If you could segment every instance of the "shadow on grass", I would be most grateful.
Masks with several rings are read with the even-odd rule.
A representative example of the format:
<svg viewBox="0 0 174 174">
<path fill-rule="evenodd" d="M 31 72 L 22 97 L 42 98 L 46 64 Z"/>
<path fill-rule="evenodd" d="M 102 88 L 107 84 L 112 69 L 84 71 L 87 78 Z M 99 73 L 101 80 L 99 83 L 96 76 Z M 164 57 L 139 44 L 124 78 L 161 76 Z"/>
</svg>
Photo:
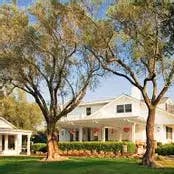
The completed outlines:
<svg viewBox="0 0 174 174">
<path fill-rule="evenodd" d="M 124 159 L 117 159 L 113 160 L 107 159 L 94 159 L 86 158 L 88 159 L 82 158 L 73 158 L 66 161 L 52 162 L 41 162 L 38 158 L 14 157 L 3 157 L 5 158 L 0 158 L 0 173 L 5 174 L 59 174 L 57 173 L 64 174 L 117 174 L 140 174 L 138 173 L 145 174 L 174 174 L 174 168 L 158 169 L 150 169 L 139 165 L 137 161 L 136 160 Z"/>
</svg>

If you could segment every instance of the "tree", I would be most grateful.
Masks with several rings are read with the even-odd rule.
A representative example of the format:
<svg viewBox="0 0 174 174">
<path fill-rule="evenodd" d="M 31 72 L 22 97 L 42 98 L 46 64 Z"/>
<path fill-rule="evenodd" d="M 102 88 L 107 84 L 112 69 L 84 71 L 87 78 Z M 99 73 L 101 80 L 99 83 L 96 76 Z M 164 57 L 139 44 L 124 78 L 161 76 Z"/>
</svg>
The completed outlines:
<svg viewBox="0 0 174 174">
<path fill-rule="evenodd" d="M 173 54 L 174 46 L 174 31 L 173 33 L 174 29 L 174 16 L 173 18 L 174 14 L 174 3 L 171 3 L 168 7 L 168 12 L 165 17 L 165 18 L 162 22 L 162 27 L 161 31 L 164 37 L 165 36 L 167 39 L 168 37 L 168 44 L 165 45 L 165 49 L 169 55 L 172 55 Z"/>
<path fill-rule="evenodd" d="M 17 128 L 35 131 L 37 131 L 37 129 L 42 123 L 43 122 L 42 115 L 39 108 L 35 103 L 31 103 L 27 102 L 25 94 L 21 91 L 15 95 L 13 93 L 9 96 L 4 96 L 1 100 L 0 98 L 1 107 L 0 105 L 1 114 L 2 116 L 17 127 Z"/>
<path fill-rule="evenodd" d="M 53 160 L 59 158 L 58 152 L 56 123 L 61 117 L 65 116 L 75 108 L 80 102 L 84 96 L 88 87 L 92 86 L 100 66 L 96 62 L 96 60 L 89 56 L 88 52 L 78 44 L 78 39 L 74 32 L 78 32 L 70 19 L 74 12 L 69 4 L 62 4 L 55 0 L 51 1 L 39 1 L 30 8 L 30 13 L 35 19 L 34 23 L 30 23 L 28 17 L 24 12 L 19 10 L 15 7 L 3 6 L 1 9 L 1 23 L 0 28 L 2 35 L 0 43 L 0 52 L 1 68 L 1 79 L 6 82 L 10 82 L 15 87 L 19 88 L 33 96 L 43 115 L 47 124 L 47 141 L 48 151 L 47 160 Z"/>
<path fill-rule="evenodd" d="M 81 14 L 85 20 L 85 29 L 83 23 L 78 24 L 82 17 L 76 19 L 81 33 L 82 42 L 85 46 L 95 57 L 100 63 L 105 70 L 117 76 L 123 77 L 140 90 L 148 110 L 148 114 L 146 126 L 146 151 L 143 157 L 142 164 L 149 166 L 153 166 L 154 162 L 155 145 L 154 142 L 154 130 L 156 109 L 158 104 L 169 88 L 173 84 L 174 70 L 173 48 L 167 49 L 169 42 L 168 36 L 163 34 L 163 26 L 164 22 L 168 17 L 170 6 L 172 4 L 156 1 L 140 1 L 126 1 L 120 0 L 109 8 L 107 20 L 100 21 L 95 21 L 87 15 L 81 9 Z"/>
</svg>

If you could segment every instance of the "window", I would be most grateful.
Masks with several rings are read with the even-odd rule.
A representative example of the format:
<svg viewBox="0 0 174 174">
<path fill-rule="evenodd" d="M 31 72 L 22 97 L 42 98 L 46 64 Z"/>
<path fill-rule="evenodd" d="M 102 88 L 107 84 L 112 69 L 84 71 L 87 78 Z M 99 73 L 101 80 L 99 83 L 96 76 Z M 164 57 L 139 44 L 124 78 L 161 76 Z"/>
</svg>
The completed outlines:
<svg viewBox="0 0 174 174">
<path fill-rule="evenodd" d="M 166 139 L 172 139 L 172 128 L 168 127 L 166 127 Z"/>
<path fill-rule="evenodd" d="M 132 105 L 130 104 L 125 104 L 125 112 L 132 112 Z"/>
<path fill-rule="evenodd" d="M 123 113 L 124 111 L 124 105 L 117 105 L 117 113 Z"/>
<path fill-rule="evenodd" d="M 117 105 L 117 113 L 131 112 L 132 112 L 132 104 L 127 104 L 123 105 Z"/>
<path fill-rule="evenodd" d="M 15 148 L 15 136 L 13 135 L 8 135 L 8 149 L 14 150 Z"/>
<path fill-rule="evenodd" d="M 91 108 L 86 108 L 86 113 L 87 117 L 89 115 L 91 115 Z"/>
</svg>

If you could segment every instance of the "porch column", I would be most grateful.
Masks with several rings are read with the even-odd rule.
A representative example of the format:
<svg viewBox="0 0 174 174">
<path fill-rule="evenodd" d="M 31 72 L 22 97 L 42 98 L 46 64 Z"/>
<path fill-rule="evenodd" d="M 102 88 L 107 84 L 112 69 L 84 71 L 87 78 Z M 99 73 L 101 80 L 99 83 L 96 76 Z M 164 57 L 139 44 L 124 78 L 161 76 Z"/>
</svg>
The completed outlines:
<svg viewBox="0 0 174 174">
<path fill-rule="evenodd" d="M 18 146 L 17 135 L 14 135 L 15 139 L 14 142 L 15 140 L 15 150 L 18 155 Z"/>
<path fill-rule="evenodd" d="M 30 155 L 30 141 L 31 135 L 27 135 L 27 155 Z"/>
<path fill-rule="evenodd" d="M 83 138 L 83 128 L 81 126 L 79 129 L 79 141 L 82 142 Z"/>
<path fill-rule="evenodd" d="M 2 135 L 0 133 L 0 151 L 2 151 Z"/>
<path fill-rule="evenodd" d="M 105 127 L 103 127 L 102 130 L 102 142 L 105 142 Z"/>
<path fill-rule="evenodd" d="M 133 123 L 132 126 L 132 132 L 131 130 L 132 134 L 132 142 L 135 143 L 135 129 L 136 123 Z"/>
<path fill-rule="evenodd" d="M 8 134 L 5 134 L 5 140 L 4 151 L 8 151 Z"/>
<path fill-rule="evenodd" d="M 17 152 L 19 155 L 22 151 L 22 134 L 18 134 L 17 137 Z"/>
<path fill-rule="evenodd" d="M 122 140 L 122 135 L 123 131 L 122 130 L 122 126 L 119 130 L 119 142 L 123 141 Z"/>
</svg>

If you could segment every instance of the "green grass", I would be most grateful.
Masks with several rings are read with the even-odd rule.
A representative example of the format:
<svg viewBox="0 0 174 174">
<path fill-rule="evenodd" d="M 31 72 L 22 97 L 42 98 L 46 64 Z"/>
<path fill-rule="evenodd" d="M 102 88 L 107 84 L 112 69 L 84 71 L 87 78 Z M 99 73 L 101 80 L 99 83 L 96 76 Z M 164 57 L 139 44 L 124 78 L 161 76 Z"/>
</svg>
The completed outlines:
<svg viewBox="0 0 174 174">
<path fill-rule="evenodd" d="M 82 158 L 73 158 L 66 161 L 56 162 L 41 162 L 38 158 L 16 157 L 0 157 L 0 174 L 174 174 L 174 168 L 156 169 L 152 169 L 144 167 L 138 164 L 137 160 L 129 159 L 94 159 L 86 158 L 88 159 Z"/>
</svg>

